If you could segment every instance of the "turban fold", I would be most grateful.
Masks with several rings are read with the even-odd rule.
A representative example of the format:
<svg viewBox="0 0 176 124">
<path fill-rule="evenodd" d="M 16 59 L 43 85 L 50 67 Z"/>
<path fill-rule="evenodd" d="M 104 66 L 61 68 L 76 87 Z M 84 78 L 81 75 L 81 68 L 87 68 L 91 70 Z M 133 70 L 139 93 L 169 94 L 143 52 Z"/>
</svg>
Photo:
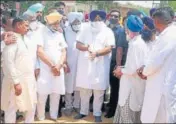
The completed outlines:
<svg viewBox="0 0 176 124">
<path fill-rule="evenodd" d="M 127 27 L 130 31 L 135 32 L 139 32 L 143 29 L 143 25 L 144 26 L 142 21 L 139 17 L 134 15 L 130 15 L 127 19 L 127 23 L 126 21 L 127 25 Z"/>
<path fill-rule="evenodd" d="M 76 20 L 82 21 L 83 19 L 83 14 L 79 12 L 71 12 L 69 13 L 67 18 L 68 18 L 69 23 L 71 23 L 75 20 L 78 19 Z"/>
<path fill-rule="evenodd" d="M 94 21 L 97 16 L 101 16 L 99 17 L 103 20 L 107 19 L 106 18 L 106 12 L 102 10 L 93 10 L 90 14 L 90 20 L 93 21 Z"/>
<path fill-rule="evenodd" d="M 50 15 L 45 16 L 45 20 L 48 24 L 52 24 L 57 22 L 61 20 L 63 16 L 57 12 L 53 12 L 53 13 L 48 14 Z"/>
<path fill-rule="evenodd" d="M 143 17 L 142 20 L 145 25 L 151 30 L 155 29 L 155 28 L 153 20 L 149 17 Z"/>
<path fill-rule="evenodd" d="M 37 4 L 34 4 L 27 9 L 35 13 L 38 11 L 44 11 L 42 10 L 46 7 L 44 6 L 40 3 L 35 3 Z"/>
</svg>

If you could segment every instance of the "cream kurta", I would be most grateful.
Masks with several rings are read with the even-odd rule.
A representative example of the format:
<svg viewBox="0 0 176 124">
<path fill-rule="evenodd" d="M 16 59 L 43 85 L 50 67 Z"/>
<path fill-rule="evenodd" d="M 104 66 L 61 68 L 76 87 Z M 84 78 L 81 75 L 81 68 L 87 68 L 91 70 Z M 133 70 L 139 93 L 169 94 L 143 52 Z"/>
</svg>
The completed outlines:
<svg viewBox="0 0 176 124">
<path fill-rule="evenodd" d="M 76 86 L 80 88 L 90 89 L 97 90 L 105 90 L 108 88 L 109 84 L 109 73 L 111 57 L 111 53 L 108 54 L 103 56 L 96 57 L 93 61 L 89 59 L 89 53 L 87 52 L 80 51 L 79 53 L 78 60 L 78 64 L 76 82 Z M 92 32 L 91 28 L 92 27 L 88 24 L 85 25 L 89 27 L 83 28 L 85 29 L 81 31 L 76 40 L 85 44 L 86 44 L 90 45 L 90 49 L 93 51 L 96 51 L 101 50 L 108 46 L 115 46 L 115 40 L 113 32 L 104 24 L 102 29 L 98 34 L 94 32 Z"/>
<path fill-rule="evenodd" d="M 125 68 L 121 69 L 123 74 L 120 81 L 119 98 L 118 104 L 121 106 L 124 106 L 126 102 L 126 101 L 129 97 L 130 94 L 130 96 L 129 105 L 131 110 L 137 112 L 135 111 L 140 111 L 142 108 L 144 94 L 145 88 L 145 81 L 140 78 L 137 74 L 136 70 L 141 67 L 144 63 L 144 59 L 147 53 L 147 47 L 146 43 L 142 40 L 140 35 L 136 37 L 132 39 L 133 40 L 129 42 L 129 46 L 127 56 L 126 65 L 125 63 Z"/>
<path fill-rule="evenodd" d="M 145 75 L 148 77 L 147 80 L 145 93 L 144 102 L 142 110 L 141 121 L 144 123 L 154 123 L 156 118 L 159 107 L 160 106 L 161 98 L 163 95 L 165 97 L 167 108 L 167 117 L 162 117 L 167 119 L 168 120 L 166 123 L 171 121 L 169 119 L 171 115 L 170 114 L 170 110 L 173 106 L 170 101 L 174 101 L 174 97 L 169 100 L 168 98 L 172 93 L 174 91 L 170 90 L 173 89 L 175 82 L 176 78 L 173 76 L 175 72 L 174 67 L 175 69 L 176 49 L 176 34 L 175 36 L 176 27 L 173 25 L 171 25 L 168 27 L 159 35 L 157 43 L 151 52 L 150 56 L 148 58 L 145 63 L 145 67 L 143 73 Z"/>
<path fill-rule="evenodd" d="M 15 96 L 16 106 L 20 111 L 28 111 L 33 109 L 35 103 L 36 104 L 37 103 L 36 92 L 36 82 L 34 74 L 33 66 L 33 62 L 30 54 L 28 50 L 25 45 L 21 35 L 17 34 L 16 33 L 17 39 L 17 43 L 9 45 L 4 48 L 2 58 L 3 56 L 3 71 L 4 75 L 2 87 L 1 102 L 1 109 L 3 110 L 7 110 L 9 103 L 10 99 L 10 95 L 11 93 L 15 93 L 14 90 L 14 84 L 20 83 L 22 87 L 22 94 L 19 96 Z"/>
</svg>

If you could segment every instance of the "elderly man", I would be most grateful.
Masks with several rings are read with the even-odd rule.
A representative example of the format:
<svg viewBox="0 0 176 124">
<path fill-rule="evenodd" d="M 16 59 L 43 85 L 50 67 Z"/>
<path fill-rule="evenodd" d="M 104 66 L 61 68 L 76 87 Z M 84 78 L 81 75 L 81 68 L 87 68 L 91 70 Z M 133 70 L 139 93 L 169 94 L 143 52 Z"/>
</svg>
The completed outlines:
<svg viewBox="0 0 176 124">
<path fill-rule="evenodd" d="M 40 74 L 38 78 L 38 82 L 37 86 L 38 86 L 37 90 L 38 94 L 38 102 L 37 106 L 38 118 L 40 120 L 44 120 L 45 118 L 45 106 L 48 95 L 50 96 L 50 118 L 53 120 L 57 120 L 59 104 L 60 96 L 65 94 L 65 88 L 64 75 L 63 64 L 65 63 L 66 59 L 66 49 L 67 45 L 65 41 L 62 33 L 58 32 L 58 28 L 61 18 L 62 20 L 62 15 L 61 15 L 57 12 L 53 12 L 46 16 L 45 19 L 47 23 L 47 28 L 46 26 L 43 30 L 43 44 L 39 47 L 38 51 L 38 55 L 40 59 Z"/>
<path fill-rule="evenodd" d="M 78 89 L 76 87 L 76 77 L 77 67 L 78 51 L 76 48 L 76 37 L 77 35 L 80 31 L 82 27 L 83 14 L 78 12 L 70 12 L 68 15 L 68 20 L 70 24 L 66 29 L 65 31 L 65 35 L 66 41 L 68 45 L 67 52 L 67 65 L 69 66 L 70 70 L 71 71 L 67 74 L 66 75 L 66 87 L 65 104 L 66 102 L 65 107 L 66 108 L 65 113 L 66 115 L 70 116 L 73 110 L 73 109 L 77 111 L 75 112 L 79 112 L 80 104 L 80 97 Z M 72 97 L 72 93 L 74 93 L 73 99 Z"/>
<path fill-rule="evenodd" d="M 25 112 L 25 123 L 31 123 L 34 121 L 34 117 L 37 100 L 36 91 L 36 82 L 33 69 L 33 63 L 32 58 L 29 51 L 24 42 L 24 36 L 28 31 L 28 24 L 23 20 L 19 18 L 13 20 L 12 27 L 13 27 L 17 37 L 17 42 L 9 45 L 4 48 L 2 58 L 3 56 L 3 71 L 4 75 L 2 87 L 1 106 L 2 110 L 6 111 L 5 112 L 5 123 L 15 123 L 16 119 L 16 111 L 19 110 L 23 112 Z"/>
<path fill-rule="evenodd" d="M 137 75 L 136 70 L 144 64 L 144 57 L 146 56 L 147 50 L 147 46 L 146 44 L 142 39 L 139 33 L 143 28 L 143 22 L 138 16 L 132 15 L 127 18 L 127 23 L 126 21 L 127 27 L 127 38 L 129 42 L 129 46 L 128 50 L 126 63 L 124 67 L 117 67 L 117 68 L 114 72 L 114 73 L 117 77 L 121 77 L 120 83 L 119 98 L 118 104 L 114 118 L 114 123 L 140 123 L 140 112 L 142 108 L 144 94 L 145 88 L 145 81 L 143 80 Z"/>
<path fill-rule="evenodd" d="M 147 78 L 144 101 L 142 111 L 141 117 L 141 121 L 144 123 L 172 123 L 176 122 L 176 87 L 175 89 L 176 84 L 175 79 L 176 81 L 176 65 L 175 67 L 176 61 L 175 57 L 176 55 L 176 37 L 175 33 L 176 29 L 176 26 L 171 24 L 172 23 L 172 19 L 169 13 L 164 9 L 160 8 L 158 9 L 157 9 L 153 15 L 154 23 L 157 30 L 160 34 L 157 39 L 157 43 L 153 48 L 145 62 L 143 67 L 141 67 L 138 71 L 139 76 L 143 78 L 147 77 Z"/>
<path fill-rule="evenodd" d="M 105 90 L 108 88 L 109 84 L 109 71 L 110 67 L 111 51 L 112 49 L 115 45 L 115 39 L 112 31 L 105 25 L 104 21 L 106 17 L 106 13 L 103 11 L 95 10 L 90 13 L 90 17 L 91 23 L 81 31 L 77 38 L 77 42 L 76 46 L 79 51 L 78 62 L 77 75 L 76 82 L 76 86 L 80 88 L 81 106 L 80 115 L 79 113 L 76 117 L 75 115 L 75 119 L 80 119 L 88 115 L 89 109 L 89 101 L 92 94 L 93 93 L 94 94 L 93 109 L 93 114 L 95 117 L 95 122 L 101 122 L 101 113 L 102 115 L 101 108 L 103 103 Z"/>
</svg>

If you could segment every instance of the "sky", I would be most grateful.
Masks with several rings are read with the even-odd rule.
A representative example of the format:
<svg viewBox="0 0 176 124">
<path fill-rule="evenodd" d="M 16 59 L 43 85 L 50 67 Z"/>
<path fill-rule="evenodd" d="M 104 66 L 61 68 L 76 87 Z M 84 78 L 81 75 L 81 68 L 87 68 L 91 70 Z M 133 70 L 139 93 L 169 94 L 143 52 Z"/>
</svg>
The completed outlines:
<svg viewBox="0 0 176 124">
<path fill-rule="evenodd" d="M 126 4 L 127 2 L 130 3 L 134 4 L 135 5 L 139 5 L 145 7 L 150 7 L 151 9 L 153 1 L 115 1 L 118 2 L 122 4 Z M 159 3 L 160 2 L 155 0 L 155 3 Z"/>
</svg>

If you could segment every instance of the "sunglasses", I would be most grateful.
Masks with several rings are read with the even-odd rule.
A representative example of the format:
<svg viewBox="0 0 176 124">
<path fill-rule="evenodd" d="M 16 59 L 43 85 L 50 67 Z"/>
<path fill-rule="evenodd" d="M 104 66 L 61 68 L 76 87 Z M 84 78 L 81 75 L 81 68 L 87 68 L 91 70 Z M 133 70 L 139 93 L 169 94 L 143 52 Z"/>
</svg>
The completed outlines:
<svg viewBox="0 0 176 124">
<path fill-rule="evenodd" d="M 119 16 L 115 15 L 110 15 L 111 19 L 112 17 L 115 18 L 119 18 Z"/>
<path fill-rule="evenodd" d="M 41 13 L 42 15 L 42 11 L 37 11 L 37 13 Z"/>
</svg>

